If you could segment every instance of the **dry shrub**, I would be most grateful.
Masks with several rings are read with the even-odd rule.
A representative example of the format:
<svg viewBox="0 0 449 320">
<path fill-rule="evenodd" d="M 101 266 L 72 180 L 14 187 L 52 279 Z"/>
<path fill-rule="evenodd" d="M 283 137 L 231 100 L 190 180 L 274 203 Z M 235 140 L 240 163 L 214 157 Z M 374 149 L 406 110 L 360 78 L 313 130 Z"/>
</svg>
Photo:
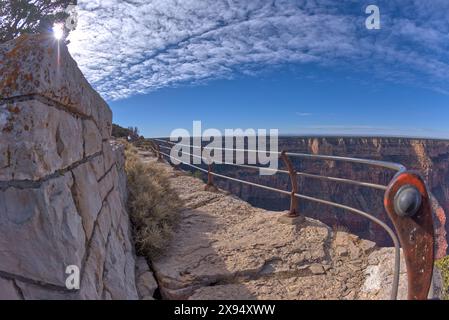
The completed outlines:
<svg viewBox="0 0 449 320">
<path fill-rule="evenodd" d="M 128 190 L 128 208 L 134 227 L 134 236 L 139 254 L 146 256 L 150 259 L 157 258 L 162 252 L 167 245 L 174 231 L 175 225 L 178 219 L 180 209 L 182 205 L 181 201 L 177 195 L 170 187 L 168 177 L 157 169 L 154 164 L 150 164 L 142 163 L 137 155 L 137 151 L 132 145 L 127 144 L 125 150 L 126 161 L 125 168 L 127 174 Z"/>
<path fill-rule="evenodd" d="M 134 145 L 141 149 L 146 150 L 151 150 L 151 148 L 154 148 L 154 143 L 152 141 L 144 139 L 140 139 L 135 142 L 134 141 Z"/>
<path fill-rule="evenodd" d="M 348 227 L 343 225 L 338 224 L 334 224 L 332 227 L 332 229 L 334 233 L 335 234 L 339 232 L 350 233 L 350 231 Z"/>
</svg>

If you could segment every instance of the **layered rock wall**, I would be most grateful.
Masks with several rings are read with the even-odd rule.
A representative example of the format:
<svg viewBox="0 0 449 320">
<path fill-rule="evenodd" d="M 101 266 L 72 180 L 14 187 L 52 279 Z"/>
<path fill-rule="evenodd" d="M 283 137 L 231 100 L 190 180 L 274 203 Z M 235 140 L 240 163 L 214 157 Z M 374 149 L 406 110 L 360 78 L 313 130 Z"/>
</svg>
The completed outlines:
<svg viewBox="0 0 449 320">
<path fill-rule="evenodd" d="M 44 36 L 24 36 L 0 46 L 0 298 L 7 299 L 134 299 L 138 298 L 135 280 L 135 254 L 131 238 L 129 218 L 125 208 L 126 180 L 123 176 L 123 151 L 120 146 L 110 146 L 112 113 L 108 106 L 87 82 L 68 52 L 66 46 Z M 80 290 L 70 290 L 66 288 L 67 266 L 77 266 L 80 271 Z"/>
</svg>

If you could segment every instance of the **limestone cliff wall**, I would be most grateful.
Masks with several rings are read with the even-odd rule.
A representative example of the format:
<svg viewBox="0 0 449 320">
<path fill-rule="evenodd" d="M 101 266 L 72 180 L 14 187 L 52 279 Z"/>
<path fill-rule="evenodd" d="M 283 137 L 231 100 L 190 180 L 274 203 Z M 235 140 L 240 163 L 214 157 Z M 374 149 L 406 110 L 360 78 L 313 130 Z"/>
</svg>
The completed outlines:
<svg viewBox="0 0 449 320">
<path fill-rule="evenodd" d="M 7 299 L 138 299 L 135 277 L 135 254 L 130 232 L 129 217 L 125 208 L 126 180 L 123 175 L 123 150 L 118 146 L 110 146 L 112 113 L 108 106 L 87 82 L 68 52 L 66 46 L 44 36 L 24 36 L 0 46 L 0 298 Z M 81 273 L 81 285 L 79 290 L 72 291 L 67 289 L 65 283 L 68 276 L 65 272 L 68 265 L 78 266 Z"/>
</svg>

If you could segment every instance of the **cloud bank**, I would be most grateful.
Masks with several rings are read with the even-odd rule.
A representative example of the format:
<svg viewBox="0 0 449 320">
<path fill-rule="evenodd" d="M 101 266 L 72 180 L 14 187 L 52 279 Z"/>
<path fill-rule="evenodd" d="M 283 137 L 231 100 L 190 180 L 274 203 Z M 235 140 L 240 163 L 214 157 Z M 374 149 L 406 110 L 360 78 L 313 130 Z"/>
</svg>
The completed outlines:
<svg viewBox="0 0 449 320">
<path fill-rule="evenodd" d="M 404 82 L 434 90 L 445 94 L 449 94 L 449 21 L 446 16 L 449 11 L 449 1 L 444 0 L 376 1 L 380 8 L 382 29 L 378 31 L 365 29 L 365 8 L 371 1 L 349 0 L 336 1 L 330 0 L 254 0 L 248 1 L 240 0 L 78 0 L 79 27 L 70 36 L 69 49 L 89 81 L 108 100 L 122 99 L 137 94 L 143 94 L 165 87 L 201 82 L 219 78 L 231 78 L 238 74 L 252 75 L 267 69 L 288 63 L 302 64 L 311 63 L 332 67 L 349 68 L 373 75 L 374 79 L 385 79 L 395 82 Z"/>
</svg>

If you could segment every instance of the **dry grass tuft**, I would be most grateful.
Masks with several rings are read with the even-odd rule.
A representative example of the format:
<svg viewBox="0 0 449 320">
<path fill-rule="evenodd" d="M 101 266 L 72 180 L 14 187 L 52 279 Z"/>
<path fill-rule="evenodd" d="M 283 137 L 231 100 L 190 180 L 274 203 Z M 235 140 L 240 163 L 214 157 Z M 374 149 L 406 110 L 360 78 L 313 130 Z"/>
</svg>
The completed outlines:
<svg viewBox="0 0 449 320">
<path fill-rule="evenodd" d="M 179 216 L 179 212 L 182 206 L 182 202 L 177 195 L 170 187 L 168 177 L 159 170 L 152 164 L 142 163 L 137 154 L 137 150 L 130 144 L 126 144 L 125 154 L 126 158 L 125 171 L 126 169 L 128 184 L 128 208 L 134 227 L 134 236 L 138 253 L 151 259 L 155 259 L 161 254 L 168 243 L 174 231 L 174 228 Z"/>
<path fill-rule="evenodd" d="M 339 232 L 350 233 L 350 231 L 348 227 L 343 225 L 338 224 L 334 224 L 332 227 L 332 229 L 334 233 L 335 234 Z"/>
</svg>

